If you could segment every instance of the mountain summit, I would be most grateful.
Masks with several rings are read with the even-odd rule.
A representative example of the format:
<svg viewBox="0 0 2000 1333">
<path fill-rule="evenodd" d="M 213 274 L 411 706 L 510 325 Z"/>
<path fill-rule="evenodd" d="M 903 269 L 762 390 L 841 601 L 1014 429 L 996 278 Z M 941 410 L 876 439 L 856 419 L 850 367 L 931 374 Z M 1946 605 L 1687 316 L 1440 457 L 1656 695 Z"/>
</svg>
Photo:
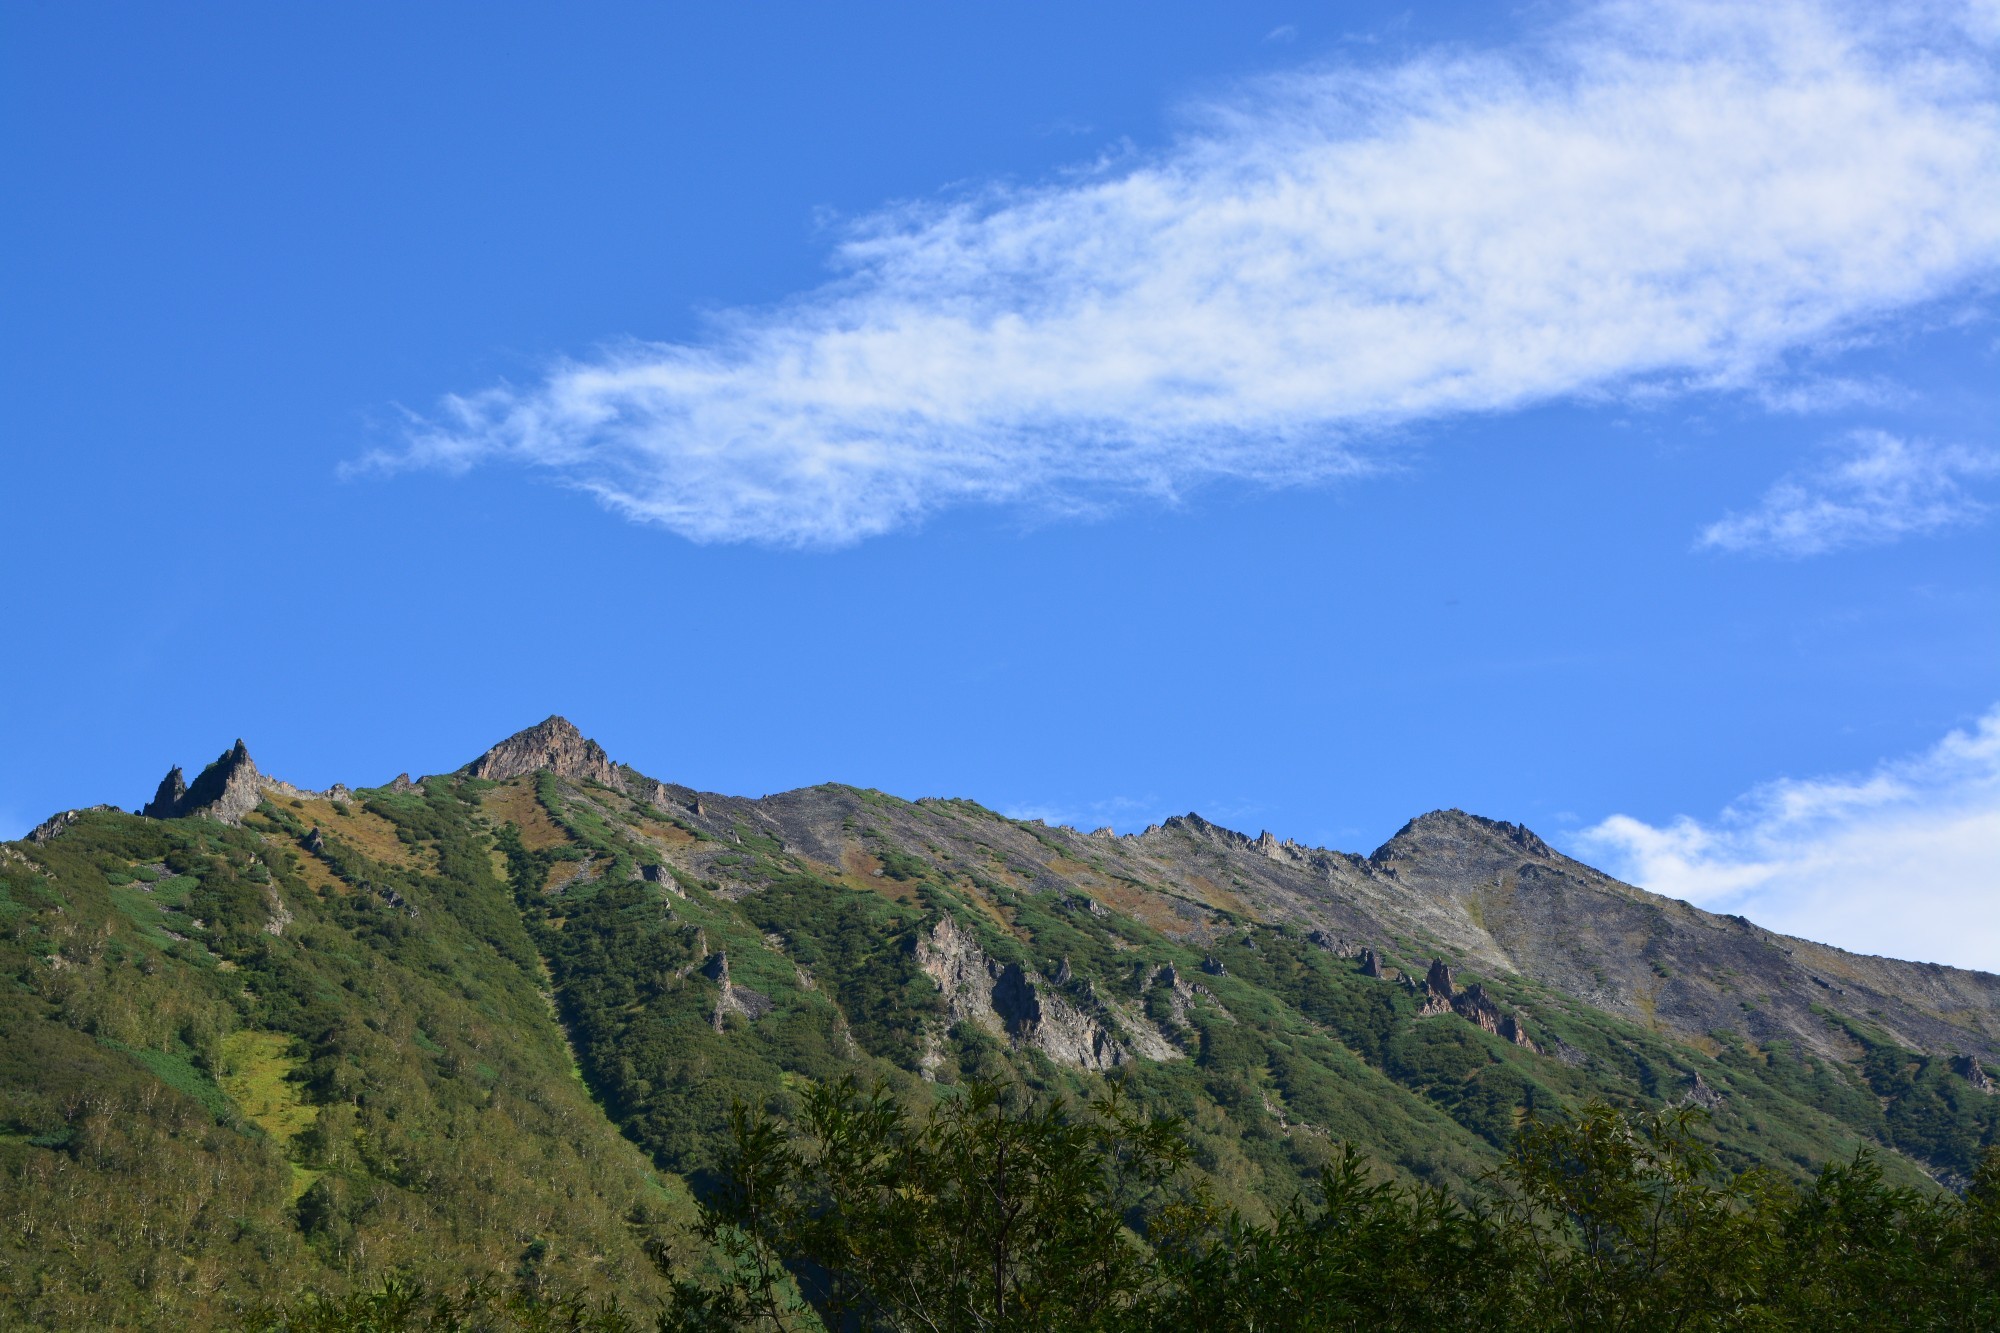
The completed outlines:
<svg viewBox="0 0 2000 1333">
<path fill-rule="evenodd" d="M 460 770 L 470 777 L 500 782 L 543 770 L 572 780 L 597 782 L 609 786 L 620 784 L 620 773 L 600 745 L 584 736 L 576 726 L 560 715 L 552 715 L 539 724 L 523 730 L 498 743 Z"/>
</svg>

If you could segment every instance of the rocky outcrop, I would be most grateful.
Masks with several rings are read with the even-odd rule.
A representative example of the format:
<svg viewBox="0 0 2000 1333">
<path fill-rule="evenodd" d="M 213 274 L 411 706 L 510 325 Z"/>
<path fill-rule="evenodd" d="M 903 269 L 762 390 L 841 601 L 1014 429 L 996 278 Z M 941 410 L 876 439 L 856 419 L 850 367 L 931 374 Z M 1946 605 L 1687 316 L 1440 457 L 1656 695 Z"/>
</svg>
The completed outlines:
<svg viewBox="0 0 2000 1333">
<path fill-rule="evenodd" d="M 1674 1104 L 1693 1106 L 1712 1113 L 1720 1108 L 1726 1097 L 1725 1093 L 1706 1082 L 1698 1070 L 1692 1073 L 1689 1087 Z"/>
<path fill-rule="evenodd" d="M 948 1025 L 971 1023 L 1006 1040 L 1018 1049 L 1037 1049 L 1057 1063 L 1103 1072 L 1132 1059 L 1135 1052 L 1100 1020 L 1056 992 L 1055 985 L 1014 963 L 1000 964 L 987 957 L 974 938 L 946 915 L 916 941 L 918 967 L 936 984 L 945 1003 Z M 1144 1047 L 1178 1053 L 1163 1036 L 1154 1031 Z"/>
<path fill-rule="evenodd" d="M 85 812 L 115 810 L 112 806 L 99 804 L 82 810 L 66 810 L 53 815 L 36 826 L 27 835 L 27 841 L 39 844 L 46 843 L 76 823 Z"/>
<path fill-rule="evenodd" d="M 719 984 L 719 995 L 712 1014 L 712 1024 L 718 1033 L 726 1031 L 726 1018 L 733 1013 L 753 1022 L 774 1010 L 775 1004 L 766 994 L 732 982 L 726 951 L 718 951 L 707 959 L 701 969 L 702 975 Z"/>
<path fill-rule="evenodd" d="M 1422 988 L 1423 997 L 1418 1012 L 1419 1017 L 1436 1016 L 1453 1012 L 1453 1001 L 1456 993 L 1452 971 L 1441 959 L 1434 959 Z"/>
<path fill-rule="evenodd" d="M 1360 953 L 1359 958 L 1361 975 L 1379 979 L 1385 976 L 1383 966 L 1378 955 L 1373 948 L 1363 948 Z"/>
<path fill-rule="evenodd" d="M 643 881 L 655 884 L 676 897 L 685 898 L 686 894 L 668 867 L 661 864 L 654 863 L 639 866 L 639 876 Z"/>
<path fill-rule="evenodd" d="M 140 813 L 156 819 L 201 817 L 236 825 L 263 800 L 266 788 L 273 785 L 261 775 L 240 737 L 233 747 L 203 769 L 192 784 L 185 784 L 180 767 L 173 767 L 160 784 L 153 799 Z"/>
<path fill-rule="evenodd" d="M 1525 1022 L 1517 1015 L 1504 1013 L 1476 982 L 1462 991 L 1457 989 L 1452 970 L 1442 959 L 1434 959 L 1421 988 L 1422 999 L 1418 1011 L 1418 1017 L 1456 1014 L 1484 1030 L 1525 1049 L 1539 1052 L 1527 1033 Z"/>
<path fill-rule="evenodd" d="M 1960 1054 L 1952 1059 L 1951 1065 L 1954 1072 L 1964 1078 L 1971 1087 L 1977 1091 L 1990 1094 L 1996 1091 L 1995 1082 L 1986 1072 L 1980 1061 L 1972 1055 Z"/>
<path fill-rule="evenodd" d="M 473 778 L 500 781 L 544 771 L 576 781 L 593 781 L 609 786 L 620 786 L 620 774 L 603 749 L 561 716 L 553 716 L 496 744 L 460 771 Z"/>
</svg>

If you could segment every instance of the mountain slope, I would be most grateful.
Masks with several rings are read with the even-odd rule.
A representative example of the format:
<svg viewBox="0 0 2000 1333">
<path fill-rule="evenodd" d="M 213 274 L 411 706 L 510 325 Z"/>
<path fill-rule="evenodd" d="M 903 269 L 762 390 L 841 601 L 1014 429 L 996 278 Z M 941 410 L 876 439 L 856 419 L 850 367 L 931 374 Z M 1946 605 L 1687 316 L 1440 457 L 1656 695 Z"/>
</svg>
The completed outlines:
<svg viewBox="0 0 2000 1333">
<path fill-rule="evenodd" d="M 145 815 L 68 811 L 0 853 L 0 968 L 11 979 L 0 1068 L 0 1185 L 13 1225 L 0 1239 L 0 1305 L 19 1323 L 183 1323 L 272 1289 L 365 1282 L 388 1267 L 574 1285 L 643 1304 L 659 1290 L 647 1258 L 715 1161 L 733 1103 L 784 1108 L 799 1080 L 855 1072 L 919 1103 L 973 1077 L 1076 1096 L 1118 1079 L 1141 1104 L 1181 1118 L 1218 1193 L 1254 1213 L 1306 1186 L 1340 1139 L 1360 1144 L 1388 1170 L 1474 1193 L 1523 1118 L 1602 1098 L 1631 1104 L 1701 1103 L 1725 1160 L 1794 1174 L 1872 1143 L 1897 1179 L 1957 1181 L 2000 1132 L 2000 1099 L 1988 1094 L 2000 980 L 1984 974 L 1856 956 L 1775 935 L 1622 885 L 1553 851 L 1526 830 L 1450 811 L 1420 817 L 1367 858 L 1239 835 L 1189 815 L 1126 838 L 1011 820 L 966 800 L 903 800 L 835 784 L 753 799 L 697 792 L 633 772 L 555 717 L 444 776 L 308 793 L 259 774 L 241 742 L 190 783 L 171 773 Z"/>
</svg>

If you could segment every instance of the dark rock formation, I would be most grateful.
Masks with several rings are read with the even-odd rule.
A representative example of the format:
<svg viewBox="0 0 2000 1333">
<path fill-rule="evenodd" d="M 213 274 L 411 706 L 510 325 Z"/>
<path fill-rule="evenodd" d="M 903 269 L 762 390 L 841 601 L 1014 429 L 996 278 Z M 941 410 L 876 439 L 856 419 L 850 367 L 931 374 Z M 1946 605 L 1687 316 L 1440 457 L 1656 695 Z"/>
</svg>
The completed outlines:
<svg viewBox="0 0 2000 1333">
<path fill-rule="evenodd" d="M 1452 1012 L 1455 993 L 1454 981 L 1451 970 L 1441 959 L 1434 959 L 1422 987 L 1423 998 L 1418 1011 L 1418 1017 L 1430 1017 Z"/>
<path fill-rule="evenodd" d="M 153 800 L 142 808 L 141 814 L 151 818 L 162 819 L 175 817 L 186 797 L 187 787 L 182 769 L 176 765 L 170 769 L 159 785 Z"/>
<path fill-rule="evenodd" d="M 155 797 L 140 813 L 155 819 L 201 817 L 236 825 L 263 800 L 266 782 L 255 765 L 240 737 L 232 748 L 203 769 L 192 784 L 185 784 L 179 767 L 172 768 L 158 787 Z"/>
<path fill-rule="evenodd" d="M 324 839 L 319 828 L 315 826 L 310 831 L 303 841 L 302 845 L 307 852 L 314 855 L 320 855 L 324 850 Z"/>
<path fill-rule="evenodd" d="M 666 866 L 659 864 L 646 864 L 639 867 L 639 875 L 642 880 L 659 885 L 666 891 L 677 897 L 685 898 L 685 893 Z"/>
<path fill-rule="evenodd" d="M 1364 947 L 1360 953 L 1360 970 L 1362 975 L 1378 979 L 1384 977 L 1384 971 L 1378 955 L 1374 949 Z"/>
<path fill-rule="evenodd" d="M 1953 1070 L 1966 1080 L 1971 1087 L 1983 1093 L 1993 1093 L 1996 1089 L 1994 1081 L 1986 1072 L 1980 1061 L 1972 1055 L 1961 1054 L 1954 1057 L 1951 1063 Z"/>
<path fill-rule="evenodd" d="M 1712 1112 L 1720 1108 L 1726 1096 L 1724 1092 L 1706 1083 L 1699 1071 L 1694 1071 L 1688 1090 L 1682 1095 L 1677 1104 L 1690 1105 Z"/>
<path fill-rule="evenodd" d="M 603 749 L 561 716 L 551 716 L 540 724 L 520 732 L 494 746 L 462 770 L 470 777 L 500 781 L 543 770 L 575 781 L 593 781 L 609 786 L 620 786 L 620 774 Z"/>
<path fill-rule="evenodd" d="M 1418 1011 L 1419 1018 L 1454 1013 L 1484 1030 L 1525 1049 L 1539 1053 L 1538 1049 L 1529 1038 L 1523 1021 L 1516 1016 L 1504 1013 L 1480 985 L 1475 983 L 1461 991 L 1456 988 L 1452 969 L 1439 957 L 1433 960 L 1421 989 L 1423 998 Z"/>
</svg>

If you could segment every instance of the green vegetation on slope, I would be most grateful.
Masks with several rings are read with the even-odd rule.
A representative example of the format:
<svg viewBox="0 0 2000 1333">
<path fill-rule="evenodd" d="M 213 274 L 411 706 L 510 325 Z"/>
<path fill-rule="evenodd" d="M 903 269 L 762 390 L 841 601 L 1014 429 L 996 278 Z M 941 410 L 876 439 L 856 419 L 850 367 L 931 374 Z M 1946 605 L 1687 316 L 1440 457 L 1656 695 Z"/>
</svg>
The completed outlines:
<svg viewBox="0 0 2000 1333">
<path fill-rule="evenodd" d="M 496 1272 L 639 1300 L 658 1289 L 641 1231 L 666 1201 L 642 1159 L 607 1125 L 572 1078 L 563 1036 L 539 990 L 535 954 L 483 854 L 469 808 L 447 788 L 381 806 L 398 829 L 434 829 L 440 874 L 373 858 L 329 826 L 320 887 L 308 885 L 296 821 L 272 805 L 247 828 L 93 813 L 56 840 L 0 863 L 9 912 L 0 928 L 0 1217 L 0 1322 L 65 1328 L 201 1326 L 281 1290 L 368 1286 L 404 1266 L 442 1280 Z"/>
<path fill-rule="evenodd" d="M 1495 1177 L 1492 1195 L 1468 1207 L 1444 1191 L 1377 1181 L 1356 1152 L 1338 1154 L 1313 1190 L 1261 1225 L 1219 1205 L 1188 1172 L 1189 1147 L 1177 1122 L 1141 1116 L 1115 1094 L 1080 1109 L 975 1084 L 916 1115 L 883 1088 L 862 1096 L 851 1079 L 804 1089 L 795 1123 L 739 1112 L 699 1232 L 725 1260 L 709 1277 L 678 1277 L 660 1332 L 827 1330 L 1154 1333 L 1192 1329 L 1543 1333 L 1984 1329 L 2000 1325 L 2000 1152 L 1989 1155 L 1964 1198 L 1888 1186 L 1866 1154 L 1797 1186 L 1762 1173 L 1728 1174 L 1690 1131 L 1698 1112 L 1620 1114 L 1595 1103 L 1570 1120 L 1528 1122 Z M 582 1328 L 632 1333 L 638 1323 L 613 1309 L 534 1305 L 481 1290 L 430 1302 L 401 1287 L 346 1301 L 301 1300 L 256 1322 L 259 1333 L 374 1333 L 417 1328 Z"/>
</svg>

